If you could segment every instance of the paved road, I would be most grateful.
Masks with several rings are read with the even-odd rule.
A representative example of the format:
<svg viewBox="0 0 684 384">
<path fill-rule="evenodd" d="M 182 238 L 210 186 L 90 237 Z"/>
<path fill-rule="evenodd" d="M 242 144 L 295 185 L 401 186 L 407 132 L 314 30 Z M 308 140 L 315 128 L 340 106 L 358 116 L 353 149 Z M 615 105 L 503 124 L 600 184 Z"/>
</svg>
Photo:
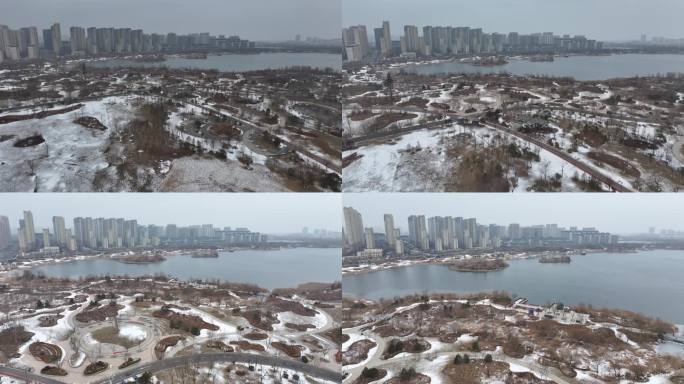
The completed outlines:
<svg viewBox="0 0 684 384">
<path fill-rule="evenodd" d="M 33 383 L 50 384 L 65 384 L 64 382 L 54 379 L 36 374 L 27 371 L 23 369 L 13 368 L 5 366 L 0 366 L 0 377 L 10 377 L 29 382 Z"/>
<path fill-rule="evenodd" d="M 327 170 L 331 170 L 341 175 L 341 166 L 334 164 L 329 160 L 313 153 L 299 145 L 286 140 L 281 137 L 283 144 L 289 149 L 296 151 L 309 158 L 315 162 L 323 166 Z M 211 113 L 217 113 L 239 122 L 243 125 L 263 133 L 266 129 L 246 120 L 242 119 L 231 114 L 220 110 L 221 109 L 212 108 L 207 106 L 186 102 L 189 104 Z"/>
<path fill-rule="evenodd" d="M 341 373 L 307 364 L 298 361 L 268 356 L 245 353 L 213 353 L 211 354 L 202 354 L 170 358 L 141 365 L 133 369 L 92 382 L 96 384 L 114 384 L 123 383 L 127 379 L 137 376 L 145 372 L 153 373 L 194 364 L 204 364 L 225 362 L 266 365 L 299 372 L 314 377 L 335 382 L 340 382 L 342 378 Z M 41 384 L 65 384 L 65 382 L 31 373 L 22 369 L 0 366 L 0 375 Z"/>
<path fill-rule="evenodd" d="M 599 172 L 592 167 L 574 158 L 565 152 L 555 147 L 535 138 L 499 124 L 489 122 L 484 125 L 512 135 L 534 144 L 548 151 L 586 173 L 611 188 L 612 191 L 621 192 L 633 192 L 632 190 Z"/>
<path fill-rule="evenodd" d="M 218 363 L 222 362 L 256 364 L 277 367 L 303 373 L 307 375 L 321 379 L 337 382 L 341 382 L 342 375 L 338 372 L 306 364 L 295 360 L 285 359 L 270 356 L 258 355 L 246 353 L 211 353 L 177 357 L 158 361 L 141 365 L 133 369 L 94 382 L 94 384 L 115 384 L 122 383 L 127 379 L 148 372 L 152 373 L 189 365 L 198 364 Z"/>
</svg>

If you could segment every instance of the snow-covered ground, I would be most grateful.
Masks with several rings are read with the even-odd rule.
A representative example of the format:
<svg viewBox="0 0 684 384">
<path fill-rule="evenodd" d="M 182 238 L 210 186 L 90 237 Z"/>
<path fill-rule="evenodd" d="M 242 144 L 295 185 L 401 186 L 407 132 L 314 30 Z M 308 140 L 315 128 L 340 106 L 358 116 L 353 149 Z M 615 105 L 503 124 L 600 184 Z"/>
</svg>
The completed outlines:
<svg viewBox="0 0 684 384">
<path fill-rule="evenodd" d="M 361 157 L 343 169 L 343 192 L 380 191 L 384 192 L 395 191 L 409 192 L 414 191 L 443 191 L 452 164 L 448 163 L 443 146 L 439 144 L 443 138 L 454 136 L 464 129 L 456 124 L 439 130 L 423 130 L 409 133 L 387 144 L 370 145 L 346 152 L 342 156 L 349 156 L 354 152 Z M 543 176 L 551 177 L 556 174 L 560 174 L 564 191 L 578 191 L 571 179 L 575 173 L 581 176 L 584 172 L 546 150 L 532 146 L 538 150 L 540 161 L 530 163 L 529 177 L 519 177 L 515 191 L 524 192 L 532 185 L 532 181 Z M 525 148 L 528 144 L 518 137 L 485 127 L 466 128 L 466 130 L 479 142 L 489 142 L 494 135 L 501 135 Z M 402 152 L 408 148 L 422 147 L 416 156 L 404 157 Z"/>
<path fill-rule="evenodd" d="M 132 341 L 141 341 L 147 337 L 147 333 L 144 327 L 129 323 L 126 323 L 120 327 L 119 332 L 119 336 L 123 337 Z"/>
<path fill-rule="evenodd" d="M 250 171 L 237 162 L 227 162 L 222 160 L 197 157 L 187 157 L 173 160 L 170 169 L 160 187 L 160 191 L 189 192 L 263 191 L 282 192 L 288 191 L 281 177 L 275 174 L 262 165 L 253 164 Z"/>
<path fill-rule="evenodd" d="M 16 141 L 12 139 L 0 142 L 0 190 L 17 192 L 78 190 L 89 191 L 96 171 L 106 168 L 108 164 L 104 151 L 108 145 L 111 130 L 118 126 L 123 126 L 133 115 L 130 97 L 109 97 L 98 101 L 85 102 L 83 107 L 71 112 L 39 119 L 21 121 L 0 125 L 0 135 L 12 135 L 19 139 L 40 134 L 46 142 L 32 147 L 18 148 L 12 145 Z M 97 118 L 106 126 L 111 128 L 107 131 L 100 131 L 87 128 L 73 122 L 79 116 L 89 116 Z"/>
<path fill-rule="evenodd" d="M 343 169 L 343 191 L 350 192 L 375 191 L 379 192 L 400 191 L 440 191 L 443 187 L 443 156 L 432 150 L 439 144 L 440 136 L 438 131 L 421 130 L 404 135 L 392 143 L 368 146 L 344 153 L 343 158 L 355 152 L 362 157 Z M 401 163 L 401 150 L 418 146 L 430 151 L 427 157 L 425 167 L 430 169 L 428 173 L 418 180 L 407 177 L 397 177 L 398 167 Z"/>
</svg>

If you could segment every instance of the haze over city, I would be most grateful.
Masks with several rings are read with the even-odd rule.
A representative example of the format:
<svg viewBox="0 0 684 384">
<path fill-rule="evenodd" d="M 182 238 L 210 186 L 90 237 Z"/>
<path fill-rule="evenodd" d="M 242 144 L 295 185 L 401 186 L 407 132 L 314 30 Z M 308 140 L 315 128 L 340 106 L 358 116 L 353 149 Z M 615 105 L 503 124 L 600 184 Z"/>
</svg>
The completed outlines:
<svg viewBox="0 0 684 384">
<path fill-rule="evenodd" d="M 659 0 L 647 2 L 632 0 L 606 0 L 602 1 L 582 0 L 565 1 L 561 0 L 485 0 L 476 2 L 460 0 L 433 0 L 420 2 L 404 0 L 344 0 L 342 8 L 342 19 L 345 26 L 361 24 L 370 28 L 379 27 L 383 20 L 388 20 L 393 26 L 393 37 L 399 36 L 405 25 L 443 25 L 480 27 L 490 32 L 510 32 L 529 33 L 551 31 L 561 34 L 586 35 L 602 41 L 635 40 L 645 33 L 649 36 L 684 37 L 684 28 L 679 19 L 679 15 L 684 14 L 684 3 L 676 0 Z"/>
<path fill-rule="evenodd" d="M 14 28 L 29 26 L 47 27 L 57 21 L 65 26 L 63 33 L 68 32 L 68 26 L 125 26 L 144 29 L 149 32 L 160 33 L 174 32 L 179 34 L 201 32 L 208 32 L 212 34 L 238 34 L 251 40 L 274 41 L 293 40 L 297 34 L 303 37 L 337 38 L 341 27 L 340 8 L 340 0 L 321 1 L 315 0 L 290 0 L 286 2 L 275 0 L 238 1 L 234 0 L 199 0 L 190 2 L 178 0 L 148 0 L 144 1 L 124 0 L 113 2 L 98 0 L 93 1 L 81 0 L 3 0 L 2 24 L 7 24 Z"/>
<path fill-rule="evenodd" d="M 595 227 L 605 231 L 622 234 L 645 233 L 651 228 L 680 230 L 684 229 L 680 218 L 684 216 L 684 208 L 675 194 L 652 195 L 596 194 L 502 194 L 464 193 L 455 195 L 399 193 L 393 195 L 369 193 L 346 193 L 344 197 L 344 206 L 351 206 L 362 214 L 365 227 L 372 227 L 384 233 L 383 215 L 389 213 L 394 215 L 394 222 L 403 232 L 407 230 L 407 219 L 409 215 L 474 217 L 481 223 L 502 225 L 512 223 L 531 225 L 555 223 L 561 226 Z"/>
<path fill-rule="evenodd" d="M 163 225 L 167 224 L 186 225 L 211 224 L 218 226 L 246 227 L 251 230 L 266 233 L 298 233 L 305 227 L 316 229 L 337 230 L 341 221 L 340 196 L 332 194 L 230 194 L 116 194 L 94 193 L 92 194 L 3 194 L 0 200 L 0 215 L 8 216 L 13 233 L 24 210 L 32 210 L 36 228 L 52 228 L 52 216 L 64 216 L 68 223 L 75 217 L 83 216 L 94 217 L 119 217 L 138 220 L 138 224 L 150 224 Z"/>
</svg>

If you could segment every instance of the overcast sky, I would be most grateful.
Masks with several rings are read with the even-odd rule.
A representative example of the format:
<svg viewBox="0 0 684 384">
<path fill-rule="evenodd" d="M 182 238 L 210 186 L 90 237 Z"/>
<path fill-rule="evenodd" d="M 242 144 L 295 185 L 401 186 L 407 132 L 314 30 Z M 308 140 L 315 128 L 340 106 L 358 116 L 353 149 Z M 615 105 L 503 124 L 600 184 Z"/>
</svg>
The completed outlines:
<svg viewBox="0 0 684 384">
<path fill-rule="evenodd" d="M 15 233 L 24 210 L 31 210 L 34 218 L 34 225 L 39 232 L 41 228 L 52 228 L 52 216 L 65 216 L 69 227 L 73 227 L 73 217 L 83 216 L 137 219 L 139 224 L 152 224 L 163 225 L 171 223 L 179 225 L 212 224 L 218 227 L 246 227 L 254 231 L 265 233 L 298 233 L 305 227 L 340 231 L 342 219 L 341 194 L 321 193 L 306 194 L 288 193 L 271 194 L 267 193 L 245 194 L 224 193 L 220 194 L 141 193 L 123 194 L 95 193 L 91 194 L 73 193 L 56 193 L 34 194 L 5 193 L 0 195 L 0 215 L 8 216 L 12 230 Z"/>
<path fill-rule="evenodd" d="M 680 0 L 343 0 L 343 22 L 345 26 L 360 24 L 369 26 L 369 39 L 373 39 L 372 28 L 380 26 L 383 20 L 390 20 L 392 36 L 398 36 L 403 33 L 403 25 L 433 25 L 481 27 L 487 32 L 496 32 L 505 33 L 513 31 L 524 33 L 551 31 L 557 34 L 584 34 L 588 37 L 606 41 L 617 40 L 639 39 L 642 33 L 652 36 L 679 37 L 684 38 L 684 23 L 681 18 L 684 13 L 684 1 Z"/>
<path fill-rule="evenodd" d="M 398 193 L 392 194 L 345 194 L 343 200 L 345 206 L 351 206 L 360 212 L 363 217 L 364 226 L 371 226 L 384 232 L 383 214 L 393 213 L 395 225 L 401 228 L 403 233 L 407 231 L 407 219 L 409 215 L 475 217 L 480 223 L 506 225 L 513 222 L 527 225 L 556 223 L 562 226 L 595 227 L 602 231 L 625 234 L 634 233 L 647 233 L 649 228 L 684 230 L 684 194 L 598 194 L 584 193 L 546 194 L 542 193 L 526 194 L 447 193 L 429 194 Z"/>
<path fill-rule="evenodd" d="M 173 32 L 179 33 L 208 32 L 215 34 L 237 34 L 249 40 L 293 40 L 297 34 L 307 37 L 338 38 L 341 30 L 341 0 L 0 0 L 0 24 L 6 24 L 12 27 L 35 26 L 42 30 L 55 22 L 62 23 L 62 34 L 67 35 L 70 26 L 126 27 L 141 28 L 148 32 L 164 33 Z"/>
</svg>

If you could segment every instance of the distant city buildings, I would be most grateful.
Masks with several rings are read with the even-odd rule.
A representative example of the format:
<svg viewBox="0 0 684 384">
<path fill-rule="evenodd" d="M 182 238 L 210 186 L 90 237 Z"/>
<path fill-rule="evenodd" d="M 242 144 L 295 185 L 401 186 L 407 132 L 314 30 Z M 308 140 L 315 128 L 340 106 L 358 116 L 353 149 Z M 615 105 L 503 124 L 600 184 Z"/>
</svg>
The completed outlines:
<svg viewBox="0 0 684 384">
<path fill-rule="evenodd" d="M 370 50 L 367 32 L 365 26 L 359 25 L 361 26 L 354 26 L 343 29 L 342 38 L 345 58 L 350 61 L 361 61 L 367 56 Z"/>
<path fill-rule="evenodd" d="M 131 54 L 187 52 L 221 50 L 242 50 L 255 48 L 255 43 L 242 39 L 238 36 L 213 36 L 208 33 L 200 33 L 185 35 L 178 35 L 174 33 L 162 34 L 146 34 L 142 29 L 120 28 L 106 28 L 90 27 L 86 29 L 78 26 L 69 27 L 69 39 L 64 41 L 60 23 L 55 23 L 48 29 L 42 30 L 42 43 L 39 39 L 38 29 L 34 27 L 27 27 L 14 30 L 5 25 L 0 25 L 0 63 L 4 61 L 27 60 L 43 58 L 51 59 L 64 56 L 77 57 L 83 57 L 91 55 L 120 55 Z"/>
<path fill-rule="evenodd" d="M 351 207 L 344 207 L 343 209 L 345 226 L 344 233 L 345 246 L 354 249 L 363 249 L 365 245 L 365 240 L 364 227 L 360 213 Z"/>
<path fill-rule="evenodd" d="M 40 233 L 36 233 L 32 211 L 24 211 L 17 230 L 18 249 L 23 254 L 37 254 L 54 255 L 65 252 L 96 250 L 142 248 L 162 246 L 207 245 L 255 245 L 267 242 L 267 236 L 257 232 L 253 232 L 246 228 L 218 228 L 210 224 L 187 226 L 177 226 L 171 223 L 165 226 L 153 225 L 140 225 L 137 221 L 120 218 L 107 218 L 77 217 L 73 219 L 73 228 L 67 228 L 64 217 L 55 215 L 52 219 L 52 232 L 47 228 L 43 228 Z M 6 216 L 0 216 L 0 249 L 6 249 L 13 243 L 9 220 Z"/>
<path fill-rule="evenodd" d="M 395 56 L 414 57 L 422 57 L 456 55 L 535 53 L 549 53 L 594 51 L 603 49 L 603 43 L 580 35 L 556 35 L 552 32 L 521 34 L 514 32 L 506 33 L 486 33 L 480 28 L 441 26 L 424 26 L 421 31 L 416 25 L 405 25 L 397 49 L 391 38 L 390 25 L 388 21 L 383 21 L 382 27 L 374 29 L 374 45 L 375 57 L 384 58 Z M 365 26 L 360 25 L 343 29 L 344 59 L 349 62 L 361 61 L 372 55 Z"/>
<path fill-rule="evenodd" d="M 618 236 L 592 228 L 560 227 L 556 224 L 522 226 L 516 222 L 506 225 L 489 224 L 485 225 L 478 223 L 477 218 L 469 218 L 445 216 L 435 216 L 427 218 L 423 215 L 412 215 L 408 217 L 408 236 L 402 238 L 400 231 L 395 225 L 393 214 L 385 214 L 383 218 L 384 226 L 384 247 L 378 243 L 377 237 L 372 228 L 365 228 L 365 252 L 361 252 L 360 239 L 355 242 L 357 246 L 354 252 L 346 252 L 357 257 L 375 255 L 378 249 L 384 249 L 387 254 L 400 255 L 407 253 L 427 253 L 474 249 L 495 249 L 503 247 L 572 246 L 608 246 L 618 244 Z M 351 207 L 345 207 L 345 220 L 348 212 L 353 212 L 354 225 L 362 225 L 362 216 Z M 347 233 L 351 232 L 351 227 L 347 226 Z"/>
<path fill-rule="evenodd" d="M 10 225 L 8 217 L 4 216 L 0 216 L 0 250 L 8 248 L 12 240 L 11 233 Z"/>
</svg>

